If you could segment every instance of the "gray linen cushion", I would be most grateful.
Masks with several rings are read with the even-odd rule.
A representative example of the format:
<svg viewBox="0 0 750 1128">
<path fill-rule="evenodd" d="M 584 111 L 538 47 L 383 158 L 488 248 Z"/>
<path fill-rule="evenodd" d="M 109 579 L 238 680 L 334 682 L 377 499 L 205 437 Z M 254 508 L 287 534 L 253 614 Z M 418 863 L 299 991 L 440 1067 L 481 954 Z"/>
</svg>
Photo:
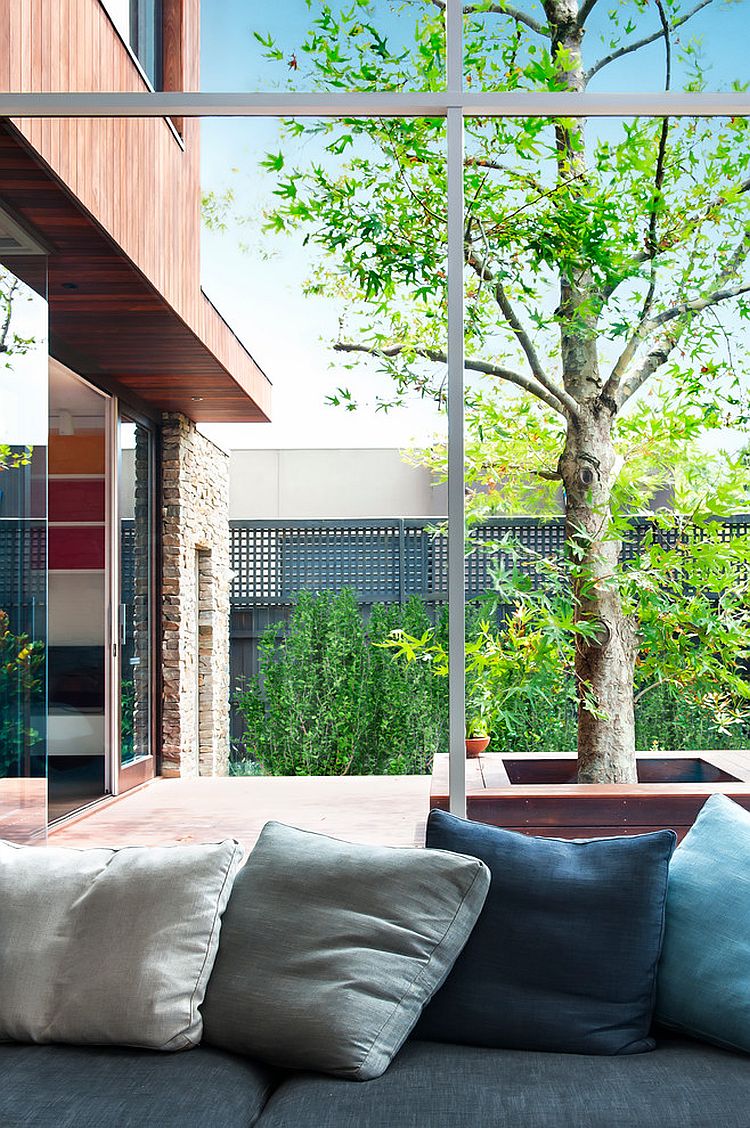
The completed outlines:
<svg viewBox="0 0 750 1128">
<path fill-rule="evenodd" d="M 0 1040 L 44 1043 L 119 1044 L 163 1050 L 185 1049 L 200 1042 L 202 1023 L 199 1008 L 216 954 L 221 917 L 242 857 L 242 849 L 233 839 L 216 844 L 162 848 L 91 849 L 79 850 L 56 847 L 23 847 L 0 841 Z"/>
<path fill-rule="evenodd" d="M 488 868 L 479 860 L 445 852 L 356 845 L 269 822 L 235 884 L 223 923 L 220 947 L 203 1006 L 205 1041 L 285 1067 L 317 1070 L 356 1080 L 367 1080 L 381 1075 L 414 1026 L 425 1003 L 443 981 L 470 934 L 483 905 L 489 885 Z"/>
</svg>

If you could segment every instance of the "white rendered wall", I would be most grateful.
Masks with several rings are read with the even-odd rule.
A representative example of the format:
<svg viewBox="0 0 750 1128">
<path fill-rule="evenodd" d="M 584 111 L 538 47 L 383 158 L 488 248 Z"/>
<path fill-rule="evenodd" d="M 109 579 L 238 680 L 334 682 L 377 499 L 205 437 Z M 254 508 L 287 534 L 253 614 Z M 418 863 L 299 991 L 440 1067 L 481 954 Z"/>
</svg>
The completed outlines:
<svg viewBox="0 0 750 1128">
<path fill-rule="evenodd" d="M 444 485 L 434 485 L 428 470 L 409 466 L 403 461 L 398 449 L 322 449 L 234 450 L 230 456 L 230 520 L 270 519 L 407 517 L 444 516 L 446 512 L 446 490 Z"/>
</svg>

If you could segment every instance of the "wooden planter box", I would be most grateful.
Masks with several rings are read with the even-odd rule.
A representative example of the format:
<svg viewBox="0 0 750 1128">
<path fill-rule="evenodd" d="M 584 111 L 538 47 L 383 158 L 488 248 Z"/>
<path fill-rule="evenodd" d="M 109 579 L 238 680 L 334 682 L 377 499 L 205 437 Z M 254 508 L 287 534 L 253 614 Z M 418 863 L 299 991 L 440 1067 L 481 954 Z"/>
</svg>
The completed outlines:
<svg viewBox="0 0 750 1128">
<path fill-rule="evenodd" d="M 750 811 L 750 751 L 716 752 L 675 752 L 643 753 L 638 755 L 638 785 L 576 784 L 576 762 L 567 754 L 549 754 L 524 757 L 486 753 L 466 762 L 467 782 L 467 816 L 474 820 L 531 834 L 564 838 L 597 837 L 639 833 L 667 827 L 675 830 L 682 839 L 709 795 L 722 792 Z M 448 811 L 448 755 L 435 756 L 429 806 Z"/>
</svg>

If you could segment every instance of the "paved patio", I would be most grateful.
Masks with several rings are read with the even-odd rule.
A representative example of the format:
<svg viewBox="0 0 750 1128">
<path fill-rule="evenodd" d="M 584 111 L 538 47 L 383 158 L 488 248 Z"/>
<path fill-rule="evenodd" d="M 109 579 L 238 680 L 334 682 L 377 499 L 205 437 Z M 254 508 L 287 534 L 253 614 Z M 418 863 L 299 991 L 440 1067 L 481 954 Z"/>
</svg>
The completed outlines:
<svg viewBox="0 0 750 1128">
<path fill-rule="evenodd" d="M 49 844 L 72 846 L 164 845 L 210 841 L 233 836 L 250 850 L 267 820 L 275 820 L 355 842 L 400 846 L 423 845 L 429 801 L 430 776 L 391 776 L 387 777 L 280 777 L 214 778 L 192 780 L 158 779 L 133 792 L 106 804 L 50 833 Z"/>
</svg>

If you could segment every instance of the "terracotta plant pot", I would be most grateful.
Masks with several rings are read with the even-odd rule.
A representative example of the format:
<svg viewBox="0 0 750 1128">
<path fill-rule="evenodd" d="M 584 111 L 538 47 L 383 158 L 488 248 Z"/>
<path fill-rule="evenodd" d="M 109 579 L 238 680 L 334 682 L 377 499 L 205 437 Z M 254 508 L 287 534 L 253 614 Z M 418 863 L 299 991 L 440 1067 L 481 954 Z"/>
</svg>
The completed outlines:
<svg viewBox="0 0 750 1128">
<path fill-rule="evenodd" d="M 466 738 L 465 742 L 466 750 L 466 754 L 469 758 L 478 756 L 486 750 L 490 742 L 490 736 L 482 736 L 480 737 Z"/>
</svg>

